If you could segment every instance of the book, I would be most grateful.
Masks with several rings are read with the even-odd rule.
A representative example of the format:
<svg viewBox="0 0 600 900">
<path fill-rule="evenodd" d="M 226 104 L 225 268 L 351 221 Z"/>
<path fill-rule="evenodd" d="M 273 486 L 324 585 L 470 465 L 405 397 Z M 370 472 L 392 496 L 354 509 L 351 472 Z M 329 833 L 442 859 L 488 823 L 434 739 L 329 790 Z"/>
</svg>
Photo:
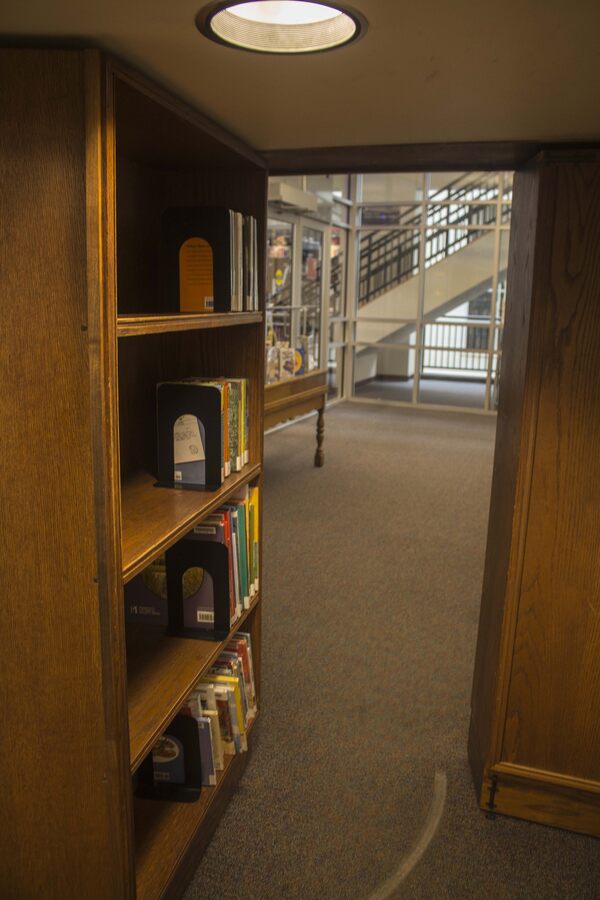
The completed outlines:
<svg viewBox="0 0 600 900">
<path fill-rule="evenodd" d="M 125 621 L 131 623 L 138 622 L 147 624 L 166 625 L 168 621 L 166 564 L 164 554 L 155 560 L 138 575 L 133 578 L 130 582 L 124 585 L 125 613 Z"/>
<path fill-rule="evenodd" d="M 210 721 L 209 717 L 205 716 L 201 706 L 200 699 L 196 693 L 192 693 L 185 700 L 180 710 L 180 714 L 190 716 L 196 721 L 198 733 L 202 771 L 202 784 L 208 786 L 215 786 L 216 778 Z"/>
<path fill-rule="evenodd" d="M 251 715 L 255 715 L 257 710 L 257 701 L 253 670 L 250 651 L 249 644 L 243 637 L 237 635 L 227 644 L 227 651 L 233 651 L 239 658 L 243 667 L 244 677 L 244 683 L 247 695 L 248 705 Z"/>
<path fill-rule="evenodd" d="M 252 561 L 253 565 L 252 572 L 252 577 L 256 592 L 258 592 L 260 584 L 259 569 L 260 564 L 259 559 L 259 525 L 260 521 L 259 512 L 259 490 L 258 486 L 250 487 L 249 498 L 250 512 L 252 524 Z"/>
<path fill-rule="evenodd" d="M 155 783 L 184 784 L 186 780 L 185 769 L 185 753 L 183 743 L 180 739 L 165 732 L 156 742 L 151 751 L 152 757 L 153 775 Z"/>
<path fill-rule="evenodd" d="M 211 681 L 224 686 L 228 688 L 229 694 L 228 696 L 235 744 L 237 752 L 243 752 L 247 750 L 247 744 L 246 731 L 243 708 L 244 709 L 238 678 L 233 676 L 214 672 L 210 669 L 208 674 Z"/>
<path fill-rule="evenodd" d="M 231 717 L 229 699 L 229 692 L 227 686 L 209 683 L 213 687 L 219 720 L 219 724 L 223 749 L 225 754 L 235 754 L 236 750 L 235 745 Z"/>
<path fill-rule="evenodd" d="M 214 541 L 220 543 L 226 547 L 227 553 L 228 582 L 230 603 L 230 625 L 234 624 L 237 617 L 234 579 L 233 574 L 233 551 L 231 542 L 230 519 L 230 513 L 226 510 L 222 510 L 208 516 L 185 536 L 185 540 L 199 540 Z"/>
<path fill-rule="evenodd" d="M 222 485 L 225 475 L 224 421 L 226 396 L 223 384 L 195 378 L 158 383 L 156 392 L 158 436 L 157 446 L 158 454 L 159 484 L 175 487 L 216 488 Z"/>
<path fill-rule="evenodd" d="M 243 215 L 225 207 L 205 207 L 166 208 L 161 218 L 160 260 L 162 304 L 165 310 L 204 313 L 238 311 L 244 309 L 242 284 L 243 278 Z"/>
<path fill-rule="evenodd" d="M 288 347 L 285 348 L 280 348 L 280 352 L 279 356 L 280 360 L 280 380 L 295 376 L 295 350 Z"/>
</svg>

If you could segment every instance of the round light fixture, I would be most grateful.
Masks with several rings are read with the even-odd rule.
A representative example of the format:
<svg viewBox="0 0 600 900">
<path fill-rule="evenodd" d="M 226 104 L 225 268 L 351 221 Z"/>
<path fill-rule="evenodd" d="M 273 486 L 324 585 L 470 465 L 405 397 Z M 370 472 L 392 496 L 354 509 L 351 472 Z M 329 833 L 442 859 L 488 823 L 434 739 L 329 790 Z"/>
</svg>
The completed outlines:
<svg viewBox="0 0 600 900">
<path fill-rule="evenodd" d="M 196 18 L 196 25 L 204 35 L 215 41 L 229 46 L 262 53 L 281 54 L 298 54 L 324 51 L 345 45 L 363 35 L 366 29 L 366 20 L 353 10 L 310 0 L 230 0 L 205 7 Z"/>
</svg>

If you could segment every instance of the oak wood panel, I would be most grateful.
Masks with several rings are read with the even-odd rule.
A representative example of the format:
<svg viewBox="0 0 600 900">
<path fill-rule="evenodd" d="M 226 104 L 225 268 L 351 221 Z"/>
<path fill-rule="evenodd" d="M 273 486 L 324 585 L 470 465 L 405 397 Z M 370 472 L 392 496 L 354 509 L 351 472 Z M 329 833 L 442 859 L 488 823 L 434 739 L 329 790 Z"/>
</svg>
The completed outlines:
<svg viewBox="0 0 600 900">
<path fill-rule="evenodd" d="M 137 900 L 154 900 L 180 897 L 211 837 L 227 802 L 235 788 L 248 762 L 252 747 L 252 733 L 255 726 L 253 722 L 248 731 L 249 748 L 247 752 L 225 757 L 226 762 L 225 769 L 217 776 L 217 785 L 213 787 L 203 787 L 200 798 L 194 803 L 172 803 L 138 799 L 134 801 L 135 811 Z"/>
<path fill-rule="evenodd" d="M 568 784 L 561 784 L 552 779 L 552 773 L 540 773 L 539 778 L 535 770 L 528 775 L 525 769 L 521 773 L 502 771 L 499 766 L 500 771 L 492 770 L 496 778 L 494 794 L 494 812 L 576 832 L 600 837 L 600 795 L 595 791 L 582 790 L 576 783 Z M 488 781 L 485 786 L 489 792 L 490 785 Z"/>
<path fill-rule="evenodd" d="M 122 488 L 122 558 L 124 583 L 129 581 L 152 561 L 191 529 L 197 522 L 220 506 L 242 486 L 255 478 L 261 471 L 261 466 L 257 463 L 243 467 L 241 472 L 235 473 L 225 479 L 222 486 L 217 491 L 199 491 L 155 487 L 155 479 L 146 472 L 139 472 L 125 481 Z"/>
<path fill-rule="evenodd" d="M 502 760 L 600 782 L 600 416 L 600 317 L 597 310 L 600 293 L 600 165 L 556 165 L 551 170 L 554 205 L 551 240 L 551 262 L 533 300 L 540 312 L 537 322 L 538 338 L 531 363 L 539 372 L 538 414 L 519 602 Z"/>
<path fill-rule="evenodd" d="M 0 845 L 0 881 L 6 897 L 119 898 L 130 896 L 126 802 L 115 808 L 115 780 L 119 779 L 119 737 L 115 733 L 118 688 L 110 684 L 111 670 L 103 670 L 107 637 L 98 576 L 111 562 L 104 556 L 96 524 L 99 485 L 94 472 L 100 449 L 90 444 L 100 412 L 97 380 L 105 351 L 94 346 L 99 322 L 89 319 L 88 275 L 98 263 L 99 239 L 94 240 L 89 262 L 86 256 L 86 201 L 92 205 L 89 222 L 98 221 L 97 171 L 85 173 L 98 149 L 85 149 L 93 109 L 85 104 L 86 86 L 83 54 L 77 52 L 1 50 L 0 79 L 2 83 L 0 181 L 2 196 L 0 282 L 2 315 L 0 416 L 4 425 L 1 460 L 3 499 L 0 509 L 0 577 L 3 611 L 0 627 L 3 660 L 1 752 L 4 790 Z"/>
<path fill-rule="evenodd" d="M 167 636 L 162 628 L 150 625 L 132 625 L 127 627 L 127 658 L 130 752 L 130 764 L 132 772 L 137 768 L 178 710 L 182 703 L 203 673 L 207 670 L 229 641 L 196 640 Z M 253 615 L 259 604 L 258 596 L 234 625 L 232 632 L 244 629 L 249 624 L 246 620 Z"/>
<path fill-rule="evenodd" d="M 213 329 L 262 322 L 262 312 L 242 312 L 238 313 L 193 314 L 181 313 L 170 315 L 152 314 L 146 315 L 123 315 L 118 317 L 117 326 L 117 335 L 121 337 L 191 330 Z"/>
<path fill-rule="evenodd" d="M 532 419 L 530 408 L 524 409 L 530 327 L 531 302 L 535 273 L 535 246 L 538 233 L 539 172 L 534 168 L 515 174 L 514 182 L 507 282 L 508 287 L 503 345 L 503 352 L 486 553 L 471 703 L 471 725 L 470 748 L 477 748 L 476 754 L 470 753 L 472 771 L 477 784 L 481 785 L 483 774 L 480 762 L 487 760 L 490 746 L 494 742 L 493 727 L 498 722 L 500 694 L 498 681 L 500 654 L 504 654 L 504 672 L 508 663 L 506 655 L 512 653 L 512 636 L 506 633 L 502 644 L 505 602 L 514 528 L 519 527 L 525 479 L 518 480 L 520 455 L 523 435 L 528 433 Z"/>
<path fill-rule="evenodd" d="M 318 370 L 306 374 L 265 385 L 264 427 L 267 429 L 302 414 L 325 407 L 327 393 L 326 378 L 327 374 L 326 370 Z"/>
<path fill-rule="evenodd" d="M 100 613 L 103 683 L 104 692 L 103 703 L 109 750 L 113 757 L 105 778 L 110 804 L 119 823 L 109 831 L 115 862 L 124 857 L 123 888 L 129 895 L 133 893 L 134 854 L 132 809 L 129 782 L 125 645 L 121 571 L 120 492 L 118 423 L 116 335 L 115 208 L 115 151 L 112 95 L 103 58 L 97 50 L 84 52 L 86 115 L 86 227 L 88 314 L 87 329 L 89 350 L 92 421 L 91 435 L 94 466 L 96 526 L 98 560 L 97 577 Z"/>
</svg>

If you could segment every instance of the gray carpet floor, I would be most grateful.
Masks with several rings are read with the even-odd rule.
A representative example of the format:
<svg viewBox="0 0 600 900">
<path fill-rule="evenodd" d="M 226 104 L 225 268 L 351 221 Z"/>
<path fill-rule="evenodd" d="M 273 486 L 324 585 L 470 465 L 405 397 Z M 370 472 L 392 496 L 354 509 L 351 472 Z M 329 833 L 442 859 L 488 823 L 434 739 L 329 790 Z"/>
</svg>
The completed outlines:
<svg viewBox="0 0 600 900">
<path fill-rule="evenodd" d="M 600 898 L 600 843 L 592 839 L 503 817 L 491 821 L 477 808 L 466 757 L 470 692 L 487 524 L 495 423 L 490 417 L 344 404 L 326 414 L 325 467 L 313 468 L 314 419 L 307 420 L 268 436 L 265 444 L 263 677 L 262 708 L 252 759 L 186 894 L 186 900 L 286 898 L 367 900 L 398 868 L 422 835 L 432 800 L 435 771 L 446 773 L 448 797 L 439 828 L 429 848 L 395 894 L 395 898 Z"/>
<path fill-rule="evenodd" d="M 419 398 L 422 403 L 483 409 L 485 398 L 485 382 L 452 379 L 430 378 L 422 376 L 420 382 Z M 378 378 L 355 385 L 355 394 L 357 398 L 372 399 L 378 399 L 388 401 L 412 402 L 413 384 L 413 379 L 402 381 L 392 379 Z"/>
</svg>

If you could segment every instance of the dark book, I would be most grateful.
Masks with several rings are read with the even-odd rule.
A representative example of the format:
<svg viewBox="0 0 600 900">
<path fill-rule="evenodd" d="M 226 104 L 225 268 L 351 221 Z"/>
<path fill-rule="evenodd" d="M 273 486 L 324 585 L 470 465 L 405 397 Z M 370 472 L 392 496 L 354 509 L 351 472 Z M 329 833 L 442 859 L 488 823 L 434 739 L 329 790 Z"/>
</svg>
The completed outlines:
<svg viewBox="0 0 600 900">
<path fill-rule="evenodd" d="M 168 311 L 203 312 L 226 312 L 243 308 L 241 302 L 241 290 L 242 274 L 238 270 L 241 266 L 238 244 L 241 239 L 236 217 L 242 215 L 223 207 L 186 207 L 165 209 L 161 219 L 161 287 L 163 308 Z"/>
</svg>

